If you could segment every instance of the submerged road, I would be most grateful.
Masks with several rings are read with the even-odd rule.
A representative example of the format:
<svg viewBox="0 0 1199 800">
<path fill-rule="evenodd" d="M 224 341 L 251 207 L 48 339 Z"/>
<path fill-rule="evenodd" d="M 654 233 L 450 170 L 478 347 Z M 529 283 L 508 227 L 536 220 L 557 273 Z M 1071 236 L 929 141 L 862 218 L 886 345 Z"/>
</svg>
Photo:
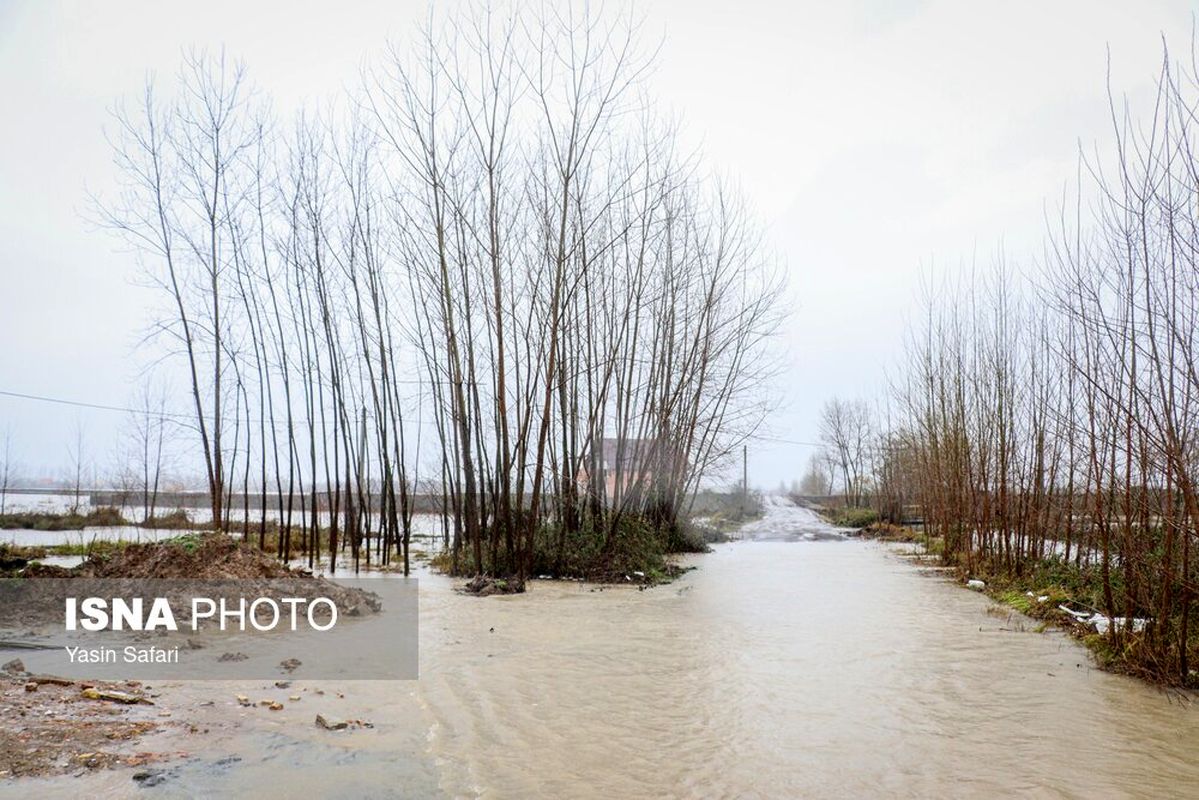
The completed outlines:
<svg viewBox="0 0 1199 800">
<path fill-rule="evenodd" d="M 260 687 L 193 683 L 161 689 L 191 701 L 197 719 L 212 731 L 172 780 L 137 793 L 147 798 L 160 796 L 581 797 L 1193 797 L 1199 784 L 1199 711 L 1133 680 L 1099 672 L 1080 647 L 1058 632 L 1038 633 L 1014 615 L 988 613 L 989 601 L 917 568 L 887 546 L 844 536 L 811 513 L 778 500 L 736 540 L 690 561 L 699 567 L 671 585 L 646 590 L 538 581 L 526 595 L 481 599 L 457 595 L 443 576 L 422 574 L 422 672 L 419 682 L 347 682 L 276 714 L 241 710 L 231 701 L 234 692 L 258 692 Z M 46 790 L 124 797 L 132 787 L 127 771 L 45 783 Z M 333 735 L 312 725 L 313 711 L 328 707 L 339 716 L 370 719 L 375 728 Z"/>
</svg>

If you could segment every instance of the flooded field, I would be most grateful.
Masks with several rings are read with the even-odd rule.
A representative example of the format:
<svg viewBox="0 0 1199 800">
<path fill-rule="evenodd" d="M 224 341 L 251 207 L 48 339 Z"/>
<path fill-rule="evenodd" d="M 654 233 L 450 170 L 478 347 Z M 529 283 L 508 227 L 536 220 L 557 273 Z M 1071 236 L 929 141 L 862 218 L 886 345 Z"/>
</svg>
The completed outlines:
<svg viewBox="0 0 1199 800">
<path fill-rule="evenodd" d="M 45 531 L 26 528 L 0 529 L 0 542 L 19 546 L 44 547 L 67 545 L 84 547 L 94 542 L 152 542 L 177 537 L 188 530 L 147 528 L 137 525 L 116 525 L 112 526 L 89 526 L 75 530 Z M 6 497 L 6 508 L 9 513 L 64 514 L 73 509 L 83 516 L 94 510 L 84 494 L 78 501 L 70 494 L 42 494 L 9 492 Z M 442 516 L 437 514 L 419 513 L 412 516 L 413 539 L 429 547 L 442 534 Z M 145 510 L 139 506 L 122 506 L 118 510 L 126 520 L 136 522 L 142 519 Z M 211 520 L 211 513 L 203 509 L 190 508 L 185 512 L 190 520 L 201 526 Z M 251 527 L 263 517 L 261 511 L 253 510 L 247 516 L 240 512 L 233 514 L 231 519 L 237 524 L 248 519 Z M 279 521 L 278 508 L 268 507 L 265 516 L 268 521 Z M 321 525 L 330 525 L 330 512 L 322 511 L 318 516 Z M 157 514 L 170 514 L 173 509 L 164 507 L 157 510 Z M 296 528 L 301 523 L 298 509 L 293 517 Z M 381 522 L 376 513 L 371 521 L 376 528 Z"/>
<path fill-rule="evenodd" d="M 481 599 L 455 594 L 447 578 L 421 573 L 421 679 L 414 682 L 303 683 L 281 692 L 264 683 L 190 683 L 155 687 L 190 709 L 187 719 L 209 732 L 201 738 L 166 734 L 191 756 L 167 764 L 163 782 L 137 791 L 138 796 L 583 797 L 925 797 L 929 796 L 1160 797 L 1190 795 L 1199 780 L 1199 710 L 1135 681 L 1097 671 L 1081 648 L 1060 633 L 1036 633 L 1017 618 L 987 614 L 988 600 L 919 570 L 889 547 L 842 536 L 809 512 L 779 503 L 737 540 L 691 560 L 698 568 L 674 583 L 648 590 L 538 581 L 526 595 Z M 134 788 L 128 769 L 0 785 L 0 795 L 126 797 Z M 275 713 L 235 705 L 237 692 L 254 698 L 302 692 L 303 700 Z M 313 725 L 316 712 L 371 720 L 372 729 L 333 733 Z"/>
</svg>

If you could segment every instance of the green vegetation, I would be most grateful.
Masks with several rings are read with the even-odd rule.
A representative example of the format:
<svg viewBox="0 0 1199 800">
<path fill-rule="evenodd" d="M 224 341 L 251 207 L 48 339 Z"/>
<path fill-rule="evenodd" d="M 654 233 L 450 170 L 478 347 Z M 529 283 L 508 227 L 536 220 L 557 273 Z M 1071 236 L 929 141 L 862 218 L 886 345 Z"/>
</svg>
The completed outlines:
<svg viewBox="0 0 1199 800">
<path fill-rule="evenodd" d="M 854 508 L 843 507 L 822 510 L 822 514 L 831 524 L 841 527 L 862 529 L 878 523 L 879 515 L 875 510 L 868 508 Z"/>
<path fill-rule="evenodd" d="M 47 553 L 45 548 L 28 547 L 13 545 L 6 543 L 0 543 L 0 571 L 22 568 L 30 560 L 46 557 Z"/>
<path fill-rule="evenodd" d="M 196 523 L 192 522 L 185 511 L 180 508 L 170 513 L 151 516 L 141 523 L 142 527 L 150 529 L 173 530 L 189 530 L 197 527 Z"/>
<path fill-rule="evenodd" d="M 535 536 L 531 575 L 609 583 L 633 582 L 652 585 L 671 580 L 684 570 L 666 560 L 670 553 L 706 551 L 706 545 L 694 529 L 683 525 L 665 526 L 660 530 L 638 515 L 626 514 L 617 519 L 615 530 L 597 529 L 588 524 L 563 536 L 555 526 L 542 525 Z M 443 551 L 429 560 L 433 567 L 447 574 L 463 576 L 474 574 L 473 565 L 463 552 L 456 559 L 453 551 Z M 492 554 L 485 551 L 483 574 L 492 574 Z M 521 587 L 507 586 L 513 580 L 505 580 L 502 588 L 496 580 L 489 584 L 501 590 L 520 591 Z"/>
<path fill-rule="evenodd" d="M 42 548 L 48 556 L 80 556 L 87 558 L 95 556 L 108 555 L 119 551 L 132 543 L 127 541 L 96 540 L 47 546 Z"/>
<path fill-rule="evenodd" d="M 1102 607 L 1104 590 L 1102 576 L 1097 568 L 1080 567 L 1056 557 L 1033 564 L 1032 570 L 1021 577 L 1007 579 L 1000 573 L 981 576 L 987 583 L 987 592 L 993 599 L 1030 617 L 1054 624 L 1067 630 L 1092 653 L 1100 668 L 1157 682 L 1163 681 L 1165 677 L 1152 656 L 1159 644 L 1154 639 L 1154 627 L 1150 626 L 1144 632 L 1116 631 L 1111 634 L 1101 634 L 1060 609 L 1062 605 L 1079 610 L 1096 610 Z M 1199 636 L 1193 635 L 1188 638 L 1192 657 L 1199 654 Z M 1186 681 L 1165 681 L 1190 686 L 1199 685 L 1193 672 Z"/>
<path fill-rule="evenodd" d="M 178 547 L 189 553 L 193 552 L 199 547 L 202 542 L 202 534 L 192 533 L 191 533 L 165 540 L 162 544 L 169 546 Z"/>
<path fill-rule="evenodd" d="M 49 557 L 80 556 L 85 558 L 112 554 L 128 546 L 129 542 L 121 541 L 93 540 L 45 546 L 24 546 L 0 543 L 0 569 L 7 570 L 23 568 L 27 563 L 44 559 Z"/>
</svg>

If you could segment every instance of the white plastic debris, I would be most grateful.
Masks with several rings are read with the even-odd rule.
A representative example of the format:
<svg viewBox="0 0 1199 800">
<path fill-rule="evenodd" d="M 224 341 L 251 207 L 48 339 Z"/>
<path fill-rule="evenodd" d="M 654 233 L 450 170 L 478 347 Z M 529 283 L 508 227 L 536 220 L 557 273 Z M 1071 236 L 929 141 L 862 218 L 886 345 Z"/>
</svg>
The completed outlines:
<svg viewBox="0 0 1199 800">
<path fill-rule="evenodd" d="M 1058 605 L 1059 610 L 1066 612 L 1078 622 L 1092 626 L 1099 634 L 1106 634 L 1113 625 L 1122 629 L 1129 627 L 1129 619 L 1124 617 L 1108 617 L 1100 612 L 1093 613 L 1076 611 L 1064 605 Z M 1131 632 L 1141 633 L 1151 620 L 1143 618 L 1131 618 Z"/>
<path fill-rule="evenodd" d="M 967 587 L 971 588 L 971 589 L 980 591 L 984 589 L 986 585 L 984 581 L 977 579 L 972 579 L 967 581 Z"/>
<path fill-rule="evenodd" d="M 1049 595 L 1041 595 L 1036 598 L 1038 603 L 1043 603 L 1049 600 Z"/>
<path fill-rule="evenodd" d="M 1096 613 L 1086 620 L 1089 624 L 1093 625 L 1098 633 L 1105 635 L 1113 624 L 1120 629 L 1126 629 L 1128 622 L 1128 618 L 1122 617 L 1113 617 L 1110 619 L 1104 615 Z M 1131 618 L 1131 629 L 1133 633 L 1138 633 L 1142 632 L 1148 623 L 1148 619 L 1138 618 Z"/>
</svg>

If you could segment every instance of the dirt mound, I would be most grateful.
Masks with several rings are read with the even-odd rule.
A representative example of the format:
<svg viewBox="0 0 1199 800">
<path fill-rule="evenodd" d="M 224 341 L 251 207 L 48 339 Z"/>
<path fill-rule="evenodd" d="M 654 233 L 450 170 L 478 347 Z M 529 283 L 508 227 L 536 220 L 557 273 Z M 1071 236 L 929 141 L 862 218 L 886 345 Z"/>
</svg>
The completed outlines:
<svg viewBox="0 0 1199 800">
<path fill-rule="evenodd" d="M 192 596 L 227 598 L 236 602 L 239 597 L 304 598 L 326 597 L 334 602 L 340 614 L 352 616 L 381 611 L 382 603 L 377 594 L 359 588 L 343 586 L 303 570 L 292 569 L 263 552 L 220 533 L 197 533 L 159 542 L 130 545 L 113 552 L 95 555 L 73 569 L 32 563 L 19 574 L 24 578 L 69 579 L 83 582 L 88 593 L 102 595 L 112 589 L 113 583 L 88 585 L 89 580 L 120 581 L 122 594 L 138 595 L 143 587 L 138 581 L 171 581 L 169 588 L 157 587 L 155 591 L 168 598 L 172 609 L 188 609 Z M 3 585 L 9 594 L 0 594 L 0 628 L 61 619 L 61 586 L 35 581 L 18 581 Z"/>
<path fill-rule="evenodd" d="M 48 565 L 37 562 L 28 564 L 24 569 L 14 573 L 7 573 L 5 577 L 43 578 L 60 579 L 75 577 L 75 572 L 71 569 L 56 565 Z"/>
<path fill-rule="evenodd" d="M 301 574 L 276 560 L 271 556 L 218 532 L 187 535 L 165 541 L 130 545 L 110 554 L 93 556 L 74 571 L 80 577 L 136 579 L 156 579 L 223 580 L 288 578 Z"/>
</svg>

